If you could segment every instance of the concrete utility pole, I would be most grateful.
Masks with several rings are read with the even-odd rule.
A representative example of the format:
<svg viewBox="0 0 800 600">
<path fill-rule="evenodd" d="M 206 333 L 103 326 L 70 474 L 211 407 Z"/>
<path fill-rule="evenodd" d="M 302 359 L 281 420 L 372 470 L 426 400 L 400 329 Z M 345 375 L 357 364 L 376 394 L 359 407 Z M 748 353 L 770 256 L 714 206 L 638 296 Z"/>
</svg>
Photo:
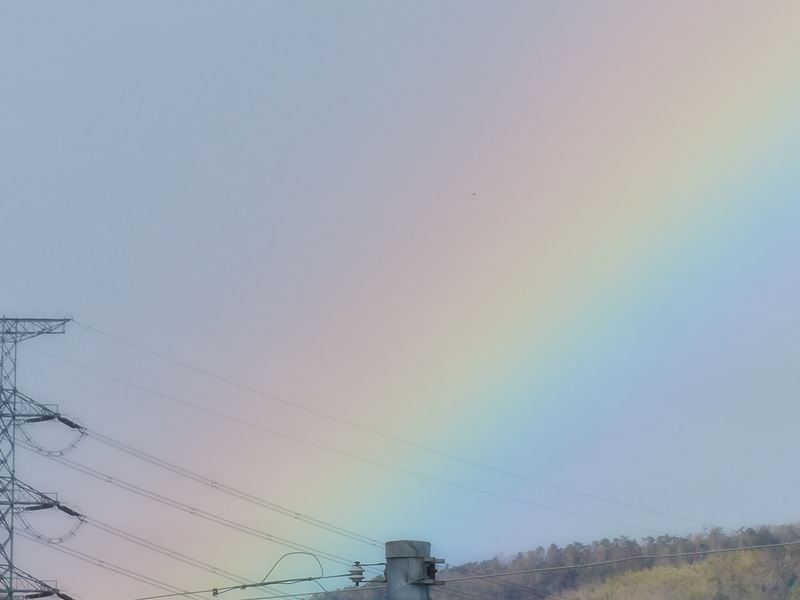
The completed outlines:
<svg viewBox="0 0 800 600">
<path fill-rule="evenodd" d="M 430 542 L 407 540 L 389 541 L 385 544 L 386 566 L 386 574 L 389 600 L 430 600 L 430 589 L 432 585 L 443 585 L 444 581 L 436 581 L 436 565 L 443 563 L 444 559 L 430 557 L 431 546 Z"/>
</svg>

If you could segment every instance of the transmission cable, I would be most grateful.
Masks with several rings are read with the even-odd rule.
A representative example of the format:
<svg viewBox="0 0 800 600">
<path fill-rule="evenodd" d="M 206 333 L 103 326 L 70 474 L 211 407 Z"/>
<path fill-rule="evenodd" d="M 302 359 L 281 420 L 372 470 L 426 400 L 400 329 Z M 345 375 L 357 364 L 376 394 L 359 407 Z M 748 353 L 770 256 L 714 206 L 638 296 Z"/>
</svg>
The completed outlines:
<svg viewBox="0 0 800 600">
<path fill-rule="evenodd" d="M 267 581 L 269 577 L 281 563 L 282 561 L 291 556 L 309 556 L 314 558 L 320 570 L 320 576 L 324 576 L 325 574 L 323 565 L 317 556 L 312 553 L 301 551 L 295 551 L 286 553 L 278 558 L 273 565 L 262 579 L 261 582 L 263 584 Z"/>
<path fill-rule="evenodd" d="M 240 600 L 277 600 L 285 598 L 307 598 L 319 594 L 319 592 L 307 592 L 305 593 L 285 594 L 270 596 L 262 596 L 245 598 Z M 386 589 L 387 585 L 379 585 L 381 586 L 364 587 L 350 588 L 338 590 L 333 590 L 324 592 L 325 596 L 337 594 L 379 590 Z M 139 598 L 133 600 L 147 600 Z"/>
<path fill-rule="evenodd" d="M 491 584 L 496 585 L 515 590 L 531 593 L 540 598 L 551 598 L 559 600 L 573 600 L 567 597 L 554 593 L 550 593 L 539 591 L 532 587 L 514 582 L 506 581 L 501 581 L 497 579 L 488 579 L 484 582 Z M 445 589 L 440 590 L 446 592 L 446 586 L 444 586 Z M 455 580 L 447 580 L 451 582 Z"/>
<path fill-rule="evenodd" d="M 374 547 L 383 548 L 383 544 L 375 539 L 359 533 L 307 515 L 225 484 L 175 464 L 95 431 L 87 429 L 87 435 L 93 439 L 110 447 L 158 467 L 221 492 L 274 512 L 352 540 L 364 543 Z"/>
<path fill-rule="evenodd" d="M 186 596 L 190 594 L 203 594 L 210 593 L 215 597 L 231 591 L 243 590 L 252 588 L 276 585 L 292 585 L 302 583 L 311 583 L 323 580 L 347 578 L 351 575 L 348 573 L 344 574 L 331 575 L 323 576 L 289 578 L 270 582 L 268 581 L 258 583 L 236 586 L 222 587 L 199 590 L 188 592 L 180 592 L 142 597 L 133 600 L 162 600 L 168 598 L 172 598 Z M 333 593 L 326 591 L 323 587 L 324 593 Z M 315 592 L 305 594 L 310 595 Z"/>
<path fill-rule="evenodd" d="M 485 600 L 485 598 L 471 594 L 458 590 L 447 589 L 442 586 L 438 586 L 435 592 L 438 594 L 442 594 L 459 598 L 463 598 L 467 600 Z"/>
<path fill-rule="evenodd" d="M 689 522 L 707 527 L 714 526 L 706 522 L 663 511 L 647 508 L 534 478 L 527 475 L 483 463 L 421 444 L 338 417 L 298 402 L 289 400 L 208 370 L 151 349 L 100 329 L 77 321 L 72 321 L 86 331 L 95 333 L 195 372 L 232 386 L 318 417 L 400 444 L 481 469 L 525 481 L 535 484 L 597 501 L 663 517 Z"/>
<path fill-rule="evenodd" d="M 120 529 L 114 526 L 90 517 L 86 517 L 87 524 L 101 531 L 157 553 L 183 563 L 238 583 L 251 583 L 253 581 L 200 560 L 191 557 L 151 541 L 145 539 Z"/>
<path fill-rule="evenodd" d="M 635 556 L 581 564 L 546 567 L 508 572 L 464 576 L 442 579 L 445 583 L 452 582 L 487 579 L 527 574 L 532 574 L 599 567 L 640 560 L 660 560 L 678 558 L 685 558 L 718 554 L 792 547 L 800 545 L 800 540 L 796 541 L 728 548 L 704 550 L 667 554 L 639 555 Z"/>
<path fill-rule="evenodd" d="M 509 582 L 503 582 L 492 580 L 488 580 L 488 582 L 500 585 L 508 588 L 530 593 L 539 598 L 545 599 L 568 600 L 573 600 L 575 599 L 560 595 L 536 590 L 532 587 L 512 584 Z M 449 589 L 445 586 L 436 586 L 435 592 L 443 594 L 475 600 L 486 600 L 486 598 L 466 593 L 460 590 L 455 590 Z"/>
<path fill-rule="evenodd" d="M 148 576 L 108 562 L 89 555 L 73 548 L 66 546 L 59 546 L 51 545 L 36 539 L 21 531 L 18 535 L 33 542 L 44 546 L 58 552 L 65 554 L 82 561 L 148 585 L 173 593 L 177 593 L 196 600 L 207 600 L 204 596 L 191 592 L 186 592 L 177 587 Z"/>
<path fill-rule="evenodd" d="M 375 547 L 383 548 L 383 544 L 376 539 L 310 516 L 225 484 L 211 478 L 192 471 L 98 432 L 76 424 L 73 420 L 67 419 L 52 410 L 52 419 L 59 419 L 80 430 L 81 440 L 88 436 L 110 447 L 158 467 L 237 498 L 299 521 L 356 541 L 362 542 Z M 40 454 L 47 457 L 65 455 L 64 451 L 48 451 L 26 435 L 26 443 Z M 46 408 L 32 399 L 24 397 L 31 405 L 41 409 Z"/>
<path fill-rule="evenodd" d="M 49 457 L 50 460 L 91 477 L 132 493 L 180 511 L 223 526 L 236 531 L 295 550 L 311 552 L 339 564 L 350 566 L 353 562 L 352 560 L 341 556 L 323 551 L 246 525 L 199 509 L 99 471 L 63 457 Z M 20 445 L 26 449 L 32 451 L 28 446 Z"/>
<path fill-rule="evenodd" d="M 385 469 L 482 495 L 525 505 L 544 510 L 618 526 L 659 534 L 664 534 L 661 530 L 555 507 L 512 496 L 443 479 L 386 463 L 314 442 L 209 408 L 188 401 L 129 381 L 28 345 L 32 350 L 75 367 L 160 398 L 255 430 L 331 453 Z"/>
<path fill-rule="evenodd" d="M 717 549 L 658 555 L 641 555 L 604 561 L 521 570 L 518 571 L 456 577 L 438 580 L 445 584 L 455 582 L 483 580 L 489 580 L 496 578 L 528 574 L 534 574 L 599 567 L 639 560 L 656 560 L 713 555 L 717 554 L 791 547 L 800 545 L 800 540 L 796 541 L 748 546 L 742 546 L 734 548 Z M 423 582 L 424 578 L 408 582 L 393 593 L 396 593 L 416 583 Z"/>
</svg>

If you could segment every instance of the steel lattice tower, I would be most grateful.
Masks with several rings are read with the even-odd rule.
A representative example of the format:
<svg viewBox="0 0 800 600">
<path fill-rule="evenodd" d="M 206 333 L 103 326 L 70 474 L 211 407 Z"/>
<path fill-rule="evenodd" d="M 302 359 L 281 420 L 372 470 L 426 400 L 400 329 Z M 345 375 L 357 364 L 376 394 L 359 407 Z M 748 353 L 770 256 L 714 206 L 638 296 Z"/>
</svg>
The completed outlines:
<svg viewBox="0 0 800 600">
<path fill-rule="evenodd" d="M 26 503 L 18 498 L 18 485 L 15 470 L 15 452 L 17 425 L 22 416 L 19 411 L 20 404 L 16 381 L 17 345 L 21 342 L 45 334 L 64 334 L 67 319 L 4 318 L 0 319 L 0 600 L 12 600 L 17 597 L 43 597 L 53 595 L 63 597 L 57 590 L 16 568 L 14 564 L 14 517 L 19 505 Z"/>
</svg>

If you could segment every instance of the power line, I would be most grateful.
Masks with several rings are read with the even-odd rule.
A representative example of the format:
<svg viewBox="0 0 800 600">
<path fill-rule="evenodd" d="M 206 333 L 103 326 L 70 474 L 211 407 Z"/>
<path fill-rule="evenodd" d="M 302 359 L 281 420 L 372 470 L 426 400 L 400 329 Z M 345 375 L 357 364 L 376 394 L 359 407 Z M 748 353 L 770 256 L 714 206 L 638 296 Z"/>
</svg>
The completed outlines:
<svg viewBox="0 0 800 600">
<path fill-rule="evenodd" d="M 262 585 L 268 580 L 270 575 L 274 572 L 285 559 L 291 556 L 309 556 L 314 558 L 320 570 L 320 575 L 324 577 L 324 568 L 321 562 L 317 556 L 311 553 L 303 551 L 292 551 L 284 554 L 278 558 L 266 574 L 261 580 Z"/>
<path fill-rule="evenodd" d="M 199 590 L 188 592 L 180 592 L 136 598 L 135 600 L 162 600 L 168 598 L 172 598 L 186 596 L 192 594 L 201 594 L 210 593 L 216 596 L 232 591 L 276 585 L 292 585 L 300 583 L 317 582 L 321 580 L 338 579 L 350 577 L 350 573 L 344 574 L 310 577 L 294 578 L 241 585 L 237 586 L 222 587 Z M 329 593 L 326 589 L 325 593 Z"/>
<path fill-rule="evenodd" d="M 28 347 L 41 354 L 118 383 L 163 399 L 216 417 L 249 428 L 321 450 L 378 467 L 478 494 L 561 514 L 654 533 L 661 534 L 660 530 L 555 507 L 508 495 L 447 480 L 337 449 L 314 442 L 209 408 L 188 401 L 121 378 L 33 347 Z"/>
<path fill-rule="evenodd" d="M 40 541 L 24 533 L 19 533 L 20 536 L 38 544 L 42 545 L 54 551 L 65 554 L 82 561 L 88 563 L 133 580 L 170 592 L 183 592 L 180 588 L 156 579 L 92 556 L 70 547 L 50 545 Z M 204 596 L 198 595 L 193 593 L 188 596 L 197 600 L 206 600 Z"/>
<path fill-rule="evenodd" d="M 659 555 L 641 555 L 582 564 L 547 567 L 510 572 L 465 576 L 443 579 L 444 583 L 463 581 L 476 580 L 527 574 L 532 574 L 599 567 L 640 560 L 659 560 L 677 558 L 684 558 L 736 552 L 749 551 L 800 546 L 800 541 L 779 543 L 706 550 L 678 553 Z"/>
<path fill-rule="evenodd" d="M 221 492 L 274 512 L 313 526 L 374 547 L 384 547 L 378 540 L 359 533 L 310 516 L 225 484 L 170 462 L 95 431 L 86 429 L 88 435 L 99 442 L 158 467 Z"/>
<path fill-rule="evenodd" d="M 267 600 L 287 598 L 298 598 L 307 597 L 318 594 L 318 592 L 311 593 L 288 594 L 273 596 L 263 596 L 246 598 L 241 600 Z M 325 596 L 344 593 L 350 593 L 366 591 L 371 591 L 384 589 L 388 586 L 382 585 L 378 586 L 362 587 L 348 589 L 328 591 L 324 592 Z"/>
<path fill-rule="evenodd" d="M 252 580 L 247 579 L 226 570 L 204 562 L 135 535 L 120 529 L 114 526 L 90 517 L 86 517 L 87 523 L 92 526 L 101 531 L 157 553 L 171 558 L 178 561 L 238 583 L 252 583 Z"/>
<path fill-rule="evenodd" d="M 99 480 L 180 511 L 239 532 L 295 550 L 309 551 L 333 562 L 348 566 L 352 564 L 352 560 L 341 556 L 323 551 L 231 520 L 199 509 L 99 471 L 66 458 L 60 457 L 47 457 L 52 461 Z M 32 449 L 22 446 L 31 451 Z"/>
<path fill-rule="evenodd" d="M 71 427 L 79 430 L 81 440 L 88 436 L 105 445 L 155 466 L 221 492 L 307 524 L 311 525 L 332 533 L 382 549 L 383 545 L 377 540 L 356 532 L 310 516 L 233 487 L 175 464 L 145 451 L 119 441 L 111 437 L 78 425 L 62 416 L 59 412 L 52 410 L 30 398 L 22 396 L 32 409 L 46 414 L 47 420 L 57 420 L 69 423 Z M 47 452 L 26 437 L 29 448 L 46 457 L 57 456 L 64 456 L 65 452 Z"/>
<path fill-rule="evenodd" d="M 534 478 L 527 475 L 483 463 L 398 437 L 342 418 L 288 399 L 273 394 L 175 358 L 89 325 L 74 320 L 76 325 L 87 331 L 98 334 L 159 358 L 224 383 L 318 417 L 400 444 L 481 469 L 593 500 L 663 517 L 689 522 L 707 527 L 713 526 L 713 524 L 663 511 L 647 508 Z"/>
<path fill-rule="evenodd" d="M 78 523 L 69 534 L 56 538 L 47 538 L 38 534 L 25 520 L 20 517 L 30 537 L 41 542 L 51 544 L 61 544 L 65 538 L 72 536 L 82 525 L 86 524 L 104 532 L 173 559 L 239 583 L 252 583 L 252 581 L 205 562 L 198 560 L 166 547 L 123 530 L 115 526 L 77 512 L 44 495 L 40 499 L 44 506 L 51 506 L 56 507 L 77 519 Z M 25 485 L 18 482 L 20 486 Z"/>
<path fill-rule="evenodd" d="M 464 592 L 450 589 L 446 589 L 440 586 L 434 591 L 442 594 L 459 598 L 463 598 L 469 600 L 485 600 L 485 598 Z"/>
<path fill-rule="evenodd" d="M 485 600 L 477 596 L 459 591 L 442 589 L 440 590 L 436 590 L 437 592 L 447 596 L 450 596 L 458 598 L 462 598 L 470 600 Z"/>
<path fill-rule="evenodd" d="M 555 593 L 550 593 L 539 591 L 532 587 L 514 582 L 506 581 L 499 581 L 495 579 L 489 579 L 485 582 L 495 585 L 498 585 L 507 588 L 528 592 L 540 598 L 552 598 L 560 600 L 572 600 Z M 447 592 L 446 587 L 440 590 L 446 592 Z"/>
</svg>

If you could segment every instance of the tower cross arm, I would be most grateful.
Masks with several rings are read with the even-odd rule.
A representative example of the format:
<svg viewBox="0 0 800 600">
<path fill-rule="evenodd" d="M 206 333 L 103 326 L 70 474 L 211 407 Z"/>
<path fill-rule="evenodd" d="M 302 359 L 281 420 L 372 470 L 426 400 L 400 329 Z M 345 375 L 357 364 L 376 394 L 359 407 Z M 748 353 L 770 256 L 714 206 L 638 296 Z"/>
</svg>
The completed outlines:
<svg viewBox="0 0 800 600">
<path fill-rule="evenodd" d="M 27 573 L 16 567 L 13 571 L 13 583 L 14 587 L 13 592 L 19 594 L 24 594 L 24 598 L 35 598 L 56 597 L 65 600 L 73 600 L 71 597 L 61 592 L 58 588 Z"/>
<path fill-rule="evenodd" d="M 65 325 L 72 320 L 69 318 L 47 319 L 35 318 L 14 318 L 0 317 L 0 335 L 11 338 L 16 342 L 21 341 L 44 334 L 61 334 L 65 333 Z"/>
</svg>

